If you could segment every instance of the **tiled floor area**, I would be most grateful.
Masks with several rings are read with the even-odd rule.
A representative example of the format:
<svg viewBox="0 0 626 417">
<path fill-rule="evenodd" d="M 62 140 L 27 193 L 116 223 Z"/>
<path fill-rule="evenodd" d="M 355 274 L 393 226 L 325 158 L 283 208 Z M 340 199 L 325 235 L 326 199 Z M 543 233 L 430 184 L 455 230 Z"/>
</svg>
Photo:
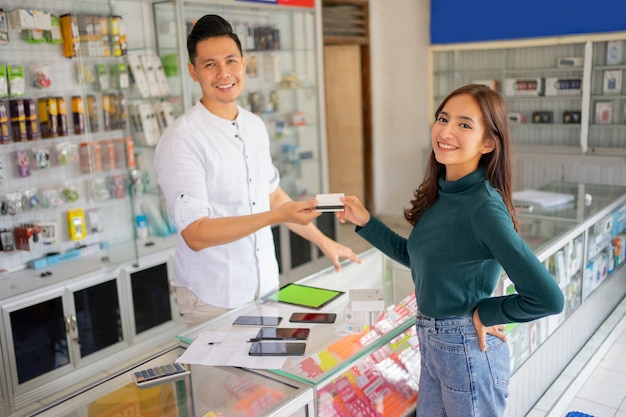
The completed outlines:
<svg viewBox="0 0 626 417">
<path fill-rule="evenodd" d="M 581 411 L 599 417 L 609 416 L 618 417 L 626 417 L 626 324 L 621 325 L 622 330 L 610 347 L 602 359 L 585 380 L 568 407 L 568 410 Z M 623 323 L 626 318 L 622 318 Z"/>
<path fill-rule="evenodd" d="M 544 395 L 527 417 L 564 417 L 570 412 L 578 412 L 595 417 L 626 417 L 626 298 L 625 298 L 605 321 L 564 371 L 561 376 Z"/>
<path fill-rule="evenodd" d="M 564 417 L 571 412 L 577 412 L 595 417 L 626 417 L 626 297 L 592 337 L 558 379 L 526 417 Z M 361 252 L 371 247 L 354 233 L 354 227 L 350 225 L 340 225 L 338 240 L 351 247 L 357 252 Z M 401 235 L 408 236 L 411 227 L 402 218 L 394 219 L 384 218 L 383 220 Z"/>
</svg>

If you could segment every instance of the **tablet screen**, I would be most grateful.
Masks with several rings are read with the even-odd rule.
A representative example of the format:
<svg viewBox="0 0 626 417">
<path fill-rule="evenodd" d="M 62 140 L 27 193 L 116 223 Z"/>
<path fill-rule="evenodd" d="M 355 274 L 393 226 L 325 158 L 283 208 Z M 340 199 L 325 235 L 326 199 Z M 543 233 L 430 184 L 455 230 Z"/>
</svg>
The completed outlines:
<svg viewBox="0 0 626 417">
<path fill-rule="evenodd" d="M 262 298 L 265 300 L 279 302 L 317 309 L 321 308 L 341 295 L 345 293 L 342 291 L 326 289 L 299 284 L 289 283 L 281 288 L 276 292 Z"/>
</svg>

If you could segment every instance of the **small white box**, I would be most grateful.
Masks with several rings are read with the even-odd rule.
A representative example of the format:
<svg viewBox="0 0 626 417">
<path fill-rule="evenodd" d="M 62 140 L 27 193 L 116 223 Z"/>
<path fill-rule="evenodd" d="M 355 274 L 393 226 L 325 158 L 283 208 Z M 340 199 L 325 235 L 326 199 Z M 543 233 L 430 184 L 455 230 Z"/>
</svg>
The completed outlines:
<svg viewBox="0 0 626 417">
<path fill-rule="evenodd" d="M 612 120 L 612 103 L 607 101 L 596 102 L 595 109 L 595 122 L 603 124 L 610 124 Z"/>
<path fill-rule="evenodd" d="M 152 57 L 152 70 L 154 73 L 158 84 L 159 96 L 164 97 L 170 95 L 170 90 L 166 75 L 163 66 L 160 56 L 154 55 Z"/>
<path fill-rule="evenodd" d="M 553 96 L 576 95 L 581 95 L 582 79 L 579 77 L 547 77 L 545 80 L 545 96 Z"/>
<path fill-rule="evenodd" d="M 509 78 L 504 80 L 504 95 L 509 96 L 539 96 L 543 94 L 543 78 L 534 78 L 530 77 L 528 78 Z"/>
<path fill-rule="evenodd" d="M 557 60 L 557 66 L 562 68 L 565 67 L 579 67 L 583 66 L 584 60 L 583 62 L 583 57 L 559 57 Z"/>
<path fill-rule="evenodd" d="M 622 87 L 622 77 L 623 73 L 622 70 L 605 70 L 603 74 L 603 94 L 620 94 Z"/>
<path fill-rule="evenodd" d="M 154 104 L 155 110 L 157 115 L 157 119 L 159 123 L 161 134 L 171 125 L 174 123 L 175 119 L 172 103 L 165 101 L 159 101 Z"/>
<path fill-rule="evenodd" d="M 16 9 L 8 11 L 7 17 L 9 25 L 10 30 L 15 31 L 26 29 L 35 29 L 35 19 L 32 10 L 26 9 Z"/>
<path fill-rule="evenodd" d="M 159 97 L 161 94 L 160 88 L 155 69 L 154 64 L 153 56 L 144 55 L 140 57 L 140 58 L 143 69 L 147 80 L 149 89 L 149 93 L 151 97 Z"/>
<path fill-rule="evenodd" d="M 623 47 L 623 41 L 619 40 L 607 41 L 607 48 L 606 65 L 618 65 L 622 63 Z"/>
<path fill-rule="evenodd" d="M 141 58 L 135 55 L 128 55 L 127 59 L 128 59 L 129 68 L 131 72 L 133 81 L 134 81 L 133 85 L 136 89 L 142 98 L 150 98 L 150 88 L 147 77 L 146 73 L 142 65 Z"/>
<path fill-rule="evenodd" d="M 385 311 L 385 305 L 382 291 L 378 289 L 350 289 L 349 294 L 350 302 L 352 311 L 358 312 L 359 311 Z"/>
<path fill-rule="evenodd" d="M 524 114 L 520 112 L 510 112 L 509 111 L 508 116 L 510 122 L 513 123 L 519 124 L 526 123 L 526 118 Z"/>
</svg>

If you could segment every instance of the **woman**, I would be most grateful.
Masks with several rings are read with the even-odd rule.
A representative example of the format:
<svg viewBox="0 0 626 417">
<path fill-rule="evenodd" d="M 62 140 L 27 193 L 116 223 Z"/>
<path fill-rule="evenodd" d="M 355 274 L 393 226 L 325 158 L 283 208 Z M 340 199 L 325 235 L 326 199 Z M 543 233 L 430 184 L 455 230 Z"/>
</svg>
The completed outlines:
<svg viewBox="0 0 626 417">
<path fill-rule="evenodd" d="M 415 416 L 431 417 L 442 416 L 501 416 L 505 410 L 510 376 L 509 350 L 504 332 L 504 324 L 529 321 L 563 311 L 564 298 L 556 282 L 518 234 L 518 223 L 512 200 L 509 128 L 505 103 L 498 93 L 486 86 L 473 84 L 459 88 L 446 97 L 436 111 L 431 136 L 432 151 L 424 180 L 414 193 L 412 207 L 404 211 L 405 219 L 414 226 L 408 238 L 401 237 L 368 212 L 356 197 L 344 197 L 345 211 L 336 213 L 340 221 L 354 223 L 358 234 L 387 255 L 410 268 L 414 282 L 418 308 L 416 324 L 420 343 L 421 361 L 420 388 Z M 499 297 L 492 296 L 503 267 L 518 293 Z"/>
</svg>

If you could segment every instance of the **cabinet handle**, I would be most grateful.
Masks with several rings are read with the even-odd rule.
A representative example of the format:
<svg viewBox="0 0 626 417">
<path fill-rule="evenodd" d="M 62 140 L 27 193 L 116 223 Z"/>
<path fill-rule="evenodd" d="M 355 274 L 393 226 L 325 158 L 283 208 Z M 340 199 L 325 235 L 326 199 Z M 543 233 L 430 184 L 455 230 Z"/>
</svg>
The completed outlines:
<svg viewBox="0 0 626 417">
<path fill-rule="evenodd" d="M 76 317 L 75 315 L 71 315 L 71 330 L 74 331 L 76 330 L 77 326 L 77 322 Z"/>
<path fill-rule="evenodd" d="M 71 329 L 71 318 L 70 316 L 66 316 L 65 318 L 66 326 L 66 333 L 70 333 Z"/>
</svg>

